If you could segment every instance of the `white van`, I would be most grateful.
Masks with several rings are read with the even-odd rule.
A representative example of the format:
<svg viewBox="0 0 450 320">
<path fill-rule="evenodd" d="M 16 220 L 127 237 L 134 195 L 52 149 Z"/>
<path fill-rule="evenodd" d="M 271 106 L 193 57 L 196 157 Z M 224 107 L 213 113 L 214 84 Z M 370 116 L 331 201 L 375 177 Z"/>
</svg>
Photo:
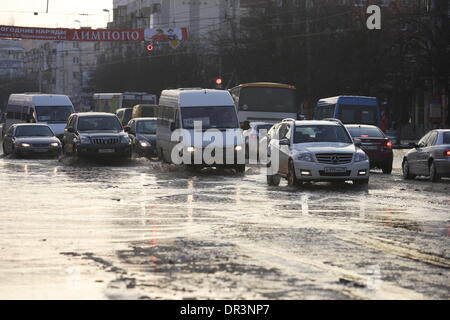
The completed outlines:
<svg viewBox="0 0 450 320">
<path fill-rule="evenodd" d="M 225 90 L 199 89 L 176 89 L 162 91 L 158 108 L 157 117 L 156 145 L 159 158 L 166 162 L 177 163 L 174 159 L 174 154 L 192 159 L 190 162 L 183 161 L 184 164 L 193 164 L 200 167 L 207 166 L 224 166 L 233 168 L 239 172 L 245 172 L 244 146 L 242 132 L 240 128 L 234 102 L 229 92 Z M 213 155 L 218 161 L 211 163 L 202 156 L 214 149 Z M 171 141 L 174 133 L 181 133 L 179 140 Z M 215 134 L 217 139 L 210 136 Z M 201 130 L 197 127 L 201 123 Z"/>
<path fill-rule="evenodd" d="M 19 123 L 43 123 L 48 125 L 59 139 L 63 136 L 67 120 L 71 114 L 75 112 L 73 105 L 68 96 L 64 95 L 41 94 L 33 93 L 25 93 L 23 94 L 12 94 L 10 95 L 6 109 L 5 123 L 2 132 L 2 137 L 12 124 Z"/>
</svg>

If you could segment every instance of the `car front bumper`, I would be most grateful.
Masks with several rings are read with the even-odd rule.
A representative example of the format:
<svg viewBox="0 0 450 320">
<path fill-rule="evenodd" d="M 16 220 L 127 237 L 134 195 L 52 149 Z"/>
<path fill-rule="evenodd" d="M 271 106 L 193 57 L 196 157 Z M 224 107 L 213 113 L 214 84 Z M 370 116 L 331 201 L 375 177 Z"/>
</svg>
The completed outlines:
<svg viewBox="0 0 450 320">
<path fill-rule="evenodd" d="M 105 157 L 109 157 L 113 156 L 114 157 L 118 156 L 121 157 L 130 157 L 132 148 L 131 144 L 122 144 L 100 145 L 86 144 L 82 144 L 77 146 L 77 150 L 78 154 L 82 156 Z"/>
<path fill-rule="evenodd" d="M 16 154 L 20 156 L 57 156 L 61 154 L 61 147 L 23 147 L 15 146 Z"/>
<path fill-rule="evenodd" d="M 345 180 L 361 180 L 368 179 L 370 166 L 368 160 L 357 162 L 353 162 L 349 164 L 342 164 L 338 165 L 326 164 L 296 160 L 294 162 L 294 166 L 297 179 L 307 181 L 322 181 Z M 328 172 L 331 170 L 337 172 Z"/>
</svg>

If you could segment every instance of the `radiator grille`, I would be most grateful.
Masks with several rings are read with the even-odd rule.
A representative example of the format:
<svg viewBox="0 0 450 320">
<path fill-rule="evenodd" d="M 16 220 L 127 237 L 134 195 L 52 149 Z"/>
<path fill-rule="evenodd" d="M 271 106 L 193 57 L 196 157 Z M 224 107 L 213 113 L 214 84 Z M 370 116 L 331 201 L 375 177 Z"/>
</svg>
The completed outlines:
<svg viewBox="0 0 450 320">
<path fill-rule="evenodd" d="M 353 154 L 349 153 L 320 153 L 315 155 L 317 160 L 319 163 L 332 164 L 344 164 L 351 163 L 351 162 L 353 158 Z"/>
</svg>

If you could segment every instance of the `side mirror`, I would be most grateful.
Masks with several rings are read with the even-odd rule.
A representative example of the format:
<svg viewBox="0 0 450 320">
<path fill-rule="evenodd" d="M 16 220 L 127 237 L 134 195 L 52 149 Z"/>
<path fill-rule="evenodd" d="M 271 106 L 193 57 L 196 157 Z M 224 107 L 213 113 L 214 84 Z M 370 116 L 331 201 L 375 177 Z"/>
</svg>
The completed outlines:
<svg viewBox="0 0 450 320">
<path fill-rule="evenodd" d="M 176 126 L 175 123 L 176 122 L 170 122 L 170 131 L 174 131 Z"/>
<path fill-rule="evenodd" d="M 360 148 L 362 144 L 361 140 L 359 138 L 355 138 L 354 141 L 355 146 L 359 147 Z"/>
<path fill-rule="evenodd" d="M 68 127 L 67 130 L 67 132 L 72 133 L 76 132 L 75 131 L 73 127 Z"/>
<path fill-rule="evenodd" d="M 279 143 L 280 147 L 281 145 L 285 145 L 289 146 L 290 144 L 290 140 L 286 138 L 284 138 L 280 140 Z"/>
<path fill-rule="evenodd" d="M 124 126 L 123 128 L 125 132 L 130 133 L 131 132 L 131 128 L 128 126 Z"/>
</svg>

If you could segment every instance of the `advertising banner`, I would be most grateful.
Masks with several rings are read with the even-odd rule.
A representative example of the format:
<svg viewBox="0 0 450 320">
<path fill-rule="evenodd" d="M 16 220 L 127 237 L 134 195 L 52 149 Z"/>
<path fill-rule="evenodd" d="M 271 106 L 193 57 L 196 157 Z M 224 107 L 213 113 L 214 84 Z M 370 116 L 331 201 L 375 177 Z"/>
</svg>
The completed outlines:
<svg viewBox="0 0 450 320">
<path fill-rule="evenodd" d="M 14 38 L 23 39 L 46 40 L 75 41 L 92 41 L 135 42 L 139 41 L 172 42 L 174 43 L 183 40 L 187 40 L 187 28 L 181 28 L 147 29 L 76 29 L 54 28 L 17 27 L 17 26 L 2 26 L 0 28 L 0 38 Z"/>
</svg>

